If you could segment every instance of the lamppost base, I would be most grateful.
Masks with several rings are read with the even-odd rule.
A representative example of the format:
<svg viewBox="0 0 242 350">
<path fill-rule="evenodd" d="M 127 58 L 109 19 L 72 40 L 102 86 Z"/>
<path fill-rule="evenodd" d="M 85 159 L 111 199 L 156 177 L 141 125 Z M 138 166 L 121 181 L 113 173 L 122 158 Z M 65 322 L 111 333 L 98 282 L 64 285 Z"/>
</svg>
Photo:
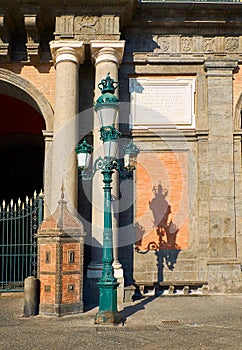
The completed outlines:
<svg viewBox="0 0 242 350">
<path fill-rule="evenodd" d="M 105 325 L 117 325 L 122 322 L 122 319 L 120 314 L 116 311 L 117 312 L 109 311 L 100 311 L 96 314 L 94 323 L 96 324 Z"/>
</svg>

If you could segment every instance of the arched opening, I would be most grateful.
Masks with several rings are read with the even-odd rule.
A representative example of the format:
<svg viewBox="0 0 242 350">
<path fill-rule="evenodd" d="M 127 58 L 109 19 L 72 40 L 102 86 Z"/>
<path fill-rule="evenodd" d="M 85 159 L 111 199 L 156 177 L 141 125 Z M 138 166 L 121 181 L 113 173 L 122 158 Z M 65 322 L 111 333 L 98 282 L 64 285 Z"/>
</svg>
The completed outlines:
<svg viewBox="0 0 242 350">
<path fill-rule="evenodd" d="M 20 197 L 23 201 L 26 195 L 32 197 L 35 190 L 39 192 L 43 187 L 44 145 L 44 141 L 42 131 L 46 129 L 45 122 L 41 114 L 28 103 L 15 97 L 7 95 L 0 94 L 0 104 L 1 108 L 0 121 L 1 125 L 0 130 L 0 157 L 1 161 L 0 184 L 0 201 L 4 200 L 8 201 L 12 199 L 16 200 Z"/>
</svg>

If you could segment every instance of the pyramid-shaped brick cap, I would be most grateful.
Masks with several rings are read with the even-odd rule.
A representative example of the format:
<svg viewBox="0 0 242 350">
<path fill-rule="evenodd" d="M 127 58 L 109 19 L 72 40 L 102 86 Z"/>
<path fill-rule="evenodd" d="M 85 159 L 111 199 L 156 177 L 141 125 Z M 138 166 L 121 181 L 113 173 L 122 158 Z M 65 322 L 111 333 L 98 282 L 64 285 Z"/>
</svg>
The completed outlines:
<svg viewBox="0 0 242 350">
<path fill-rule="evenodd" d="M 45 219 L 42 223 L 40 227 L 40 230 L 60 230 L 67 233 L 72 232 L 78 232 L 83 235 L 84 231 L 83 225 L 81 222 L 78 218 L 72 215 L 69 211 L 67 207 L 67 203 L 64 199 L 64 194 L 62 190 L 62 195 L 60 200 L 58 201 L 58 205 L 56 211 L 51 215 Z"/>
</svg>

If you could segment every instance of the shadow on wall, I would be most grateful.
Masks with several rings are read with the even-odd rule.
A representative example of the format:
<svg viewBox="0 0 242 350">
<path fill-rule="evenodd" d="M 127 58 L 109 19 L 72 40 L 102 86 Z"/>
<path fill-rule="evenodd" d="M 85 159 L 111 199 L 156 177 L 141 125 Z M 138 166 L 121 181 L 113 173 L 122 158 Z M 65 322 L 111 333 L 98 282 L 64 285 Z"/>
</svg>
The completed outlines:
<svg viewBox="0 0 242 350">
<path fill-rule="evenodd" d="M 138 223 L 136 225 L 137 241 L 135 247 L 136 253 L 145 254 L 152 250 L 156 251 L 158 271 L 158 282 L 163 281 L 163 272 L 165 265 L 172 271 L 177 261 L 178 255 L 181 250 L 180 246 L 176 242 L 179 229 L 169 218 L 171 211 L 171 207 L 166 198 L 169 191 L 163 188 L 160 182 L 159 182 L 158 186 L 154 186 L 152 190 L 154 197 L 149 203 L 149 207 L 152 212 L 153 218 L 153 225 L 156 234 L 147 235 L 143 226 Z"/>
</svg>

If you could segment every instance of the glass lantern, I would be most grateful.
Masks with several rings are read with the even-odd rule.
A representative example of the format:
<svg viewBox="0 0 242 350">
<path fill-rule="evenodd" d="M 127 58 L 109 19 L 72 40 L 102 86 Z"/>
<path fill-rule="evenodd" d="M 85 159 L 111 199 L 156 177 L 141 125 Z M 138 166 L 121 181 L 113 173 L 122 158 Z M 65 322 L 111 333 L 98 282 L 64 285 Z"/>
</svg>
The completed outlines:
<svg viewBox="0 0 242 350">
<path fill-rule="evenodd" d="M 85 139 L 81 144 L 77 144 L 77 145 L 75 148 L 75 150 L 77 154 L 78 167 L 82 170 L 87 169 L 89 165 L 90 160 L 92 151 L 93 151 L 93 147 L 90 144 L 89 145 Z"/>
</svg>

